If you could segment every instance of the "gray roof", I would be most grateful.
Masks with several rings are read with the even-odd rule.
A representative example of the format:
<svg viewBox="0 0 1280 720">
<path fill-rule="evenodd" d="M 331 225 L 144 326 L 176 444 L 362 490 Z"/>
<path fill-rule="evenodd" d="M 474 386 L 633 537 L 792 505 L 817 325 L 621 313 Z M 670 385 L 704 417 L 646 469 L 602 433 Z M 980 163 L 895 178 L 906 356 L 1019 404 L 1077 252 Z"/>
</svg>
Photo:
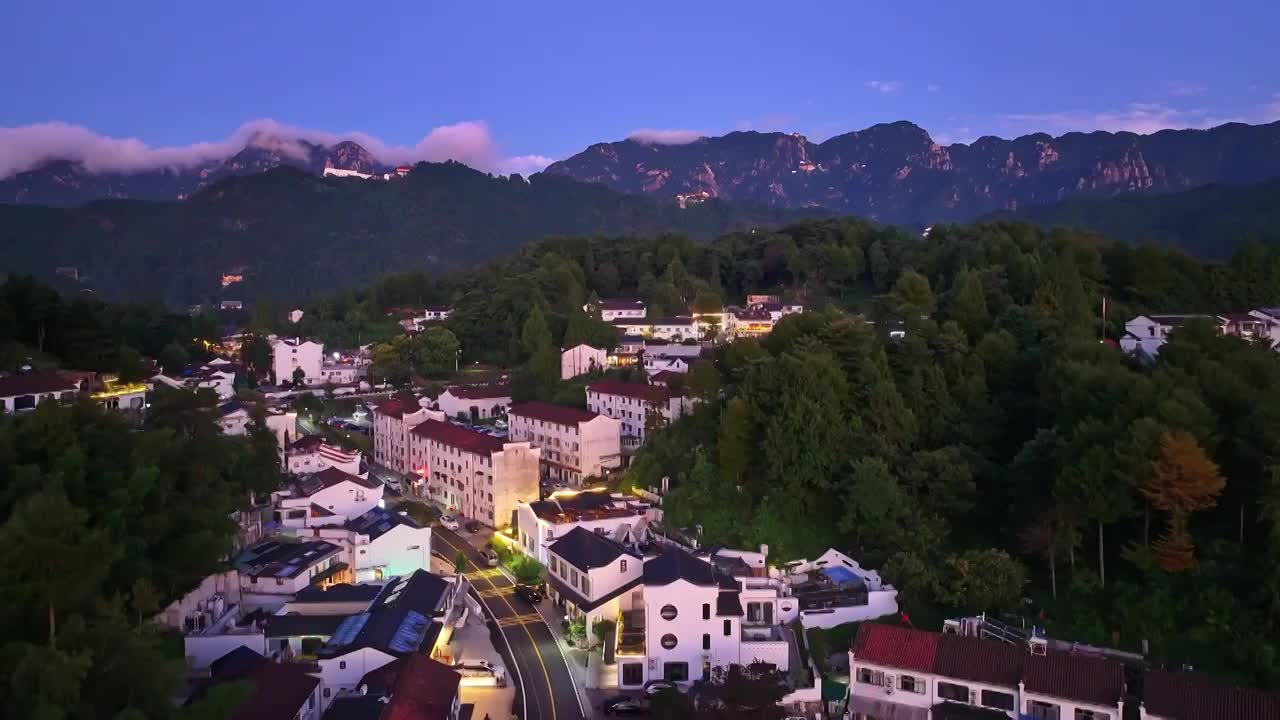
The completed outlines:
<svg viewBox="0 0 1280 720">
<path fill-rule="evenodd" d="M 666 547 L 660 556 L 645 563 L 643 572 L 645 585 L 666 585 L 682 579 L 693 584 L 703 586 L 714 586 L 720 584 L 713 567 L 709 563 L 694 556 L 683 550 L 673 547 Z"/>
<path fill-rule="evenodd" d="M 337 657 L 362 647 L 370 647 L 397 657 L 417 652 L 423 648 L 431 648 L 443 626 L 436 618 L 443 613 L 447 593 L 453 585 L 421 569 L 386 585 L 367 611 L 346 617 L 333 633 L 328 642 L 317 654 L 326 657 Z"/>
<path fill-rule="evenodd" d="M 411 518 L 398 512 L 394 512 L 381 507 L 375 507 L 360 516 L 349 521 L 345 524 L 346 528 L 363 535 L 367 535 L 372 541 L 394 528 L 402 525 L 421 530 L 422 526 Z"/>
<path fill-rule="evenodd" d="M 295 595 L 293 603 L 362 602 L 372 602 L 383 590 L 383 585 L 364 584 L 356 585 L 344 583 L 322 588 L 313 586 L 304 589 Z"/>
<path fill-rule="evenodd" d="M 624 554 L 639 559 L 639 555 L 631 551 L 621 544 L 593 531 L 577 526 L 549 546 L 550 551 L 578 569 L 585 572 L 593 568 L 605 567 Z"/>
<path fill-rule="evenodd" d="M 263 624 L 264 637 L 275 638 L 308 636 L 329 637 L 347 617 L 342 615 L 273 615 L 267 617 Z"/>
<path fill-rule="evenodd" d="M 239 571 L 254 577 L 294 578 L 303 573 L 316 564 L 339 553 L 341 549 L 338 545 L 325 541 L 289 542 L 271 539 L 261 542 L 244 550 L 237 558 L 234 564 Z"/>
</svg>

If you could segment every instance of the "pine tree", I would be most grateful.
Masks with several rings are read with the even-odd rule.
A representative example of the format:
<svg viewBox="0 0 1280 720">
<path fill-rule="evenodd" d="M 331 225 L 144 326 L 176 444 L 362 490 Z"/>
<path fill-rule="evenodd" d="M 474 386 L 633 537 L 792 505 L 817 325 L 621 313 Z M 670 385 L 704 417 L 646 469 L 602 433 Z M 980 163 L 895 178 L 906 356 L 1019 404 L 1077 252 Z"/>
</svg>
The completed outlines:
<svg viewBox="0 0 1280 720">
<path fill-rule="evenodd" d="M 1182 572 L 1194 564 L 1194 547 L 1188 528 L 1189 513 L 1210 509 L 1216 506 L 1218 497 L 1225 487 L 1225 482 L 1216 463 L 1209 458 L 1194 436 L 1185 432 L 1170 432 L 1161 435 L 1159 457 L 1153 464 L 1150 473 L 1139 489 L 1155 509 L 1169 514 L 1169 527 L 1153 546 L 1153 550 L 1162 567 L 1171 572 Z"/>
</svg>

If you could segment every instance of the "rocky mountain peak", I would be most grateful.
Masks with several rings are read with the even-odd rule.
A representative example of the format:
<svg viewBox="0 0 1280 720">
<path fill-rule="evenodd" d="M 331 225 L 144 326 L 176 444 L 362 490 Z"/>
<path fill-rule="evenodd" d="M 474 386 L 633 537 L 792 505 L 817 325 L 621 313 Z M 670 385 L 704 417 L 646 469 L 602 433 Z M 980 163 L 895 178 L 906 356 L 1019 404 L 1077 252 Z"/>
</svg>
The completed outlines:
<svg viewBox="0 0 1280 720">
<path fill-rule="evenodd" d="M 380 165 L 372 155 L 360 145 L 353 141 L 342 141 L 329 148 L 325 156 L 325 167 L 329 167 L 372 173 L 380 169 Z"/>
</svg>

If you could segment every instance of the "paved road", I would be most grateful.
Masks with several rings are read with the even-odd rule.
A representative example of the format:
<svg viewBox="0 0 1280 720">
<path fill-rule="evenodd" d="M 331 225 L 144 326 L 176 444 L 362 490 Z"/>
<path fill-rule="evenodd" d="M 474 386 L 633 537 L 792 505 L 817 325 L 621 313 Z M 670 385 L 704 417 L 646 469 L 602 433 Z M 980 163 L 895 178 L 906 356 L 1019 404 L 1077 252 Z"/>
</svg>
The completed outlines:
<svg viewBox="0 0 1280 720">
<path fill-rule="evenodd" d="M 489 568 L 477 550 L 456 533 L 437 525 L 433 529 L 433 543 L 441 555 L 451 558 L 462 548 L 472 565 L 472 571 L 467 574 L 482 602 L 496 620 L 499 629 L 511 648 L 523 687 L 527 712 L 524 720 L 583 720 L 583 713 L 571 675 L 555 638 L 535 608 L 513 593 L 514 584 L 496 568 Z"/>
</svg>

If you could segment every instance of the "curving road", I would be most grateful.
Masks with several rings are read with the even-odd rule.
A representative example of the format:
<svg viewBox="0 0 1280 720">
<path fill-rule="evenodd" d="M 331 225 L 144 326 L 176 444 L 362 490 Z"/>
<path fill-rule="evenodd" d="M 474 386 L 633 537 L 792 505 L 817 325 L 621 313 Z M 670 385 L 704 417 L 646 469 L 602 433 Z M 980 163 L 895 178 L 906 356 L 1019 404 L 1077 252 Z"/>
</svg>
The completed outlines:
<svg viewBox="0 0 1280 720">
<path fill-rule="evenodd" d="M 437 552 L 450 559 L 461 549 L 474 569 L 466 574 L 482 604 L 491 615 L 510 648 L 518 672 L 517 680 L 523 694 L 524 720 L 585 720 L 576 688 L 556 639 L 536 609 L 522 598 L 514 594 L 514 583 L 497 568 L 489 568 L 477 549 L 457 534 L 439 525 L 432 527 L 433 543 L 438 543 Z"/>
</svg>

